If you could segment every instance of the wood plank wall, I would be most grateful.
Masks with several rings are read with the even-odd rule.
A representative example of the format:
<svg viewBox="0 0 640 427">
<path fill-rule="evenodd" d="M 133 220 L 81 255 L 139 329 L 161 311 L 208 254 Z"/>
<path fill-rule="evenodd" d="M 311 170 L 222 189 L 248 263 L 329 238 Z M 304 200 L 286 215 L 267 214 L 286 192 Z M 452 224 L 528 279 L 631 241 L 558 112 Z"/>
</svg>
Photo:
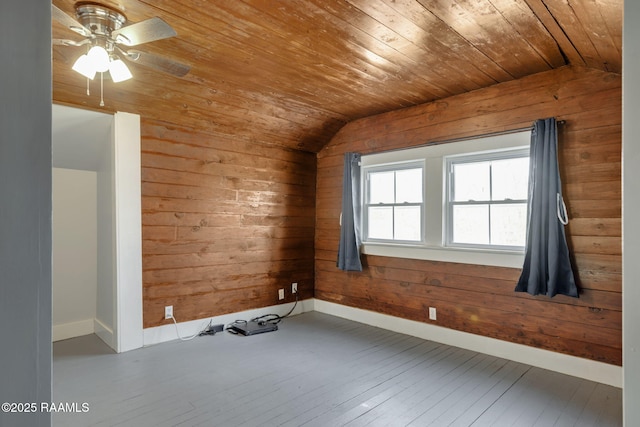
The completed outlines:
<svg viewBox="0 0 640 427">
<path fill-rule="evenodd" d="M 617 365 L 621 363 L 621 75 L 587 69 L 566 67 L 423 105 L 359 120 L 346 125 L 318 155 L 318 164 L 315 275 L 315 298 L 423 322 Z M 567 121 L 560 129 L 560 161 L 564 192 L 571 221 L 566 230 L 581 292 L 579 299 L 560 296 L 551 298 L 512 292 L 521 270 L 517 269 L 371 256 L 363 256 L 365 269 L 362 273 L 338 271 L 335 265 L 338 244 L 343 152 L 368 153 L 530 126 L 534 120 L 551 116 Z M 438 319 L 434 322 L 428 320 L 428 306 L 437 307 Z"/>
<path fill-rule="evenodd" d="M 145 328 L 164 324 L 164 306 L 173 305 L 175 318 L 180 322 L 294 301 L 290 291 L 292 282 L 298 282 L 301 299 L 313 296 L 316 154 L 217 135 L 143 118 L 142 123 L 142 221 L 143 243 L 143 322 Z M 278 288 L 286 288 L 286 299 L 279 302 L 277 295 Z"/>
</svg>

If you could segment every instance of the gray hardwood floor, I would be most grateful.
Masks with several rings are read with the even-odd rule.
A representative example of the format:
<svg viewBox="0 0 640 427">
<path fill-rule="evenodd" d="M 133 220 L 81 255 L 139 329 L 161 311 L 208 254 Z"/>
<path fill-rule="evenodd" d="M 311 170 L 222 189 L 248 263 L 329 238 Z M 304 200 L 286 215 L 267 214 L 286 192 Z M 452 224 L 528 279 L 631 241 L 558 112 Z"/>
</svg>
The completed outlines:
<svg viewBox="0 0 640 427">
<path fill-rule="evenodd" d="M 620 389 L 461 349 L 387 331 L 314 312 L 285 319 L 276 332 L 247 337 L 221 333 L 184 342 L 175 341 L 116 355 L 94 335 L 54 343 L 53 372 L 53 402 L 88 403 L 89 412 L 53 414 L 53 426 L 453 426 L 622 426 L 622 398 Z"/>
</svg>

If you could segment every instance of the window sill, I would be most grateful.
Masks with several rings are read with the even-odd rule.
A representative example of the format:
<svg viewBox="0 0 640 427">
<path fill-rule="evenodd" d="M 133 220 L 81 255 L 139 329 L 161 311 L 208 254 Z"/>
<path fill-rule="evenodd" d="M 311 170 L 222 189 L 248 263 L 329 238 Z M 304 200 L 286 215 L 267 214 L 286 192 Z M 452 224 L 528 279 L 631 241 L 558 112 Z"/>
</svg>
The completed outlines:
<svg viewBox="0 0 640 427">
<path fill-rule="evenodd" d="M 524 252 L 494 251 L 454 248 L 449 248 L 433 246 L 418 246 L 383 243 L 364 243 L 362 246 L 362 253 L 370 255 L 425 260 L 458 263 L 482 265 L 515 268 L 521 269 L 524 261 Z"/>
</svg>

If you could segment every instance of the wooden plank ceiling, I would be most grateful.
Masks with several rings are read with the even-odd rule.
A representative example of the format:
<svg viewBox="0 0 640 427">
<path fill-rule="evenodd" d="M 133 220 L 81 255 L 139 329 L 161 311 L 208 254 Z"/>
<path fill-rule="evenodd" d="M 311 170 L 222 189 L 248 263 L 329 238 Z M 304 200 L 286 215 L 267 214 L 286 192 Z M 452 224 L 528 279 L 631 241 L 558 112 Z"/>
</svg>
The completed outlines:
<svg viewBox="0 0 640 427">
<path fill-rule="evenodd" d="M 116 84 L 104 81 L 104 111 L 125 111 L 210 132 L 231 135 L 242 140 L 282 146 L 317 153 L 345 123 L 355 119 L 439 99 L 570 64 L 621 73 L 622 0 L 180 0 L 102 0 L 102 4 L 119 9 L 134 23 L 159 15 L 178 32 L 178 36 L 135 47 L 140 50 L 170 58 L 191 65 L 191 72 L 181 79 L 137 65 L 130 65 L 134 79 Z M 91 96 L 86 96 L 86 80 L 69 68 L 85 48 L 53 46 L 53 100 L 57 103 L 99 110 L 99 77 L 91 83 Z M 53 21 L 53 37 L 78 40 L 82 37 Z M 74 17 L 74 0 L 53 0 L 54 4 Z"/>
</svg>

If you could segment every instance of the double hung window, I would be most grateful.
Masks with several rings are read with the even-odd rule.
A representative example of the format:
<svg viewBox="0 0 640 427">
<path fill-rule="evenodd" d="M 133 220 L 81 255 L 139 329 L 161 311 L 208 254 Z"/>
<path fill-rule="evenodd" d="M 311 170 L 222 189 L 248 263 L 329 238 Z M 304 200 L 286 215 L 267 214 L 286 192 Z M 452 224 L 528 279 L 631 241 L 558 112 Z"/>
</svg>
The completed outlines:
<svg viewBox="0 0 640 427">
<path fill-rule="evenodd" d="M 525 245 L 529 159 L 528 150 L 518 150 L 450 157 L 446 159 L 447 164 L 446 241 L 447 246 L 509 250 L 522 250 Z"/>
<path fill-rule="evenodd" d="M 413 163 L 367 169 L 365 173 L 365 226 L 366 240 L 375 241 L 407 242 L 421 242 L 423 237 L 424 196 L 423 187 L 423 163 Z"/>
</svg>

